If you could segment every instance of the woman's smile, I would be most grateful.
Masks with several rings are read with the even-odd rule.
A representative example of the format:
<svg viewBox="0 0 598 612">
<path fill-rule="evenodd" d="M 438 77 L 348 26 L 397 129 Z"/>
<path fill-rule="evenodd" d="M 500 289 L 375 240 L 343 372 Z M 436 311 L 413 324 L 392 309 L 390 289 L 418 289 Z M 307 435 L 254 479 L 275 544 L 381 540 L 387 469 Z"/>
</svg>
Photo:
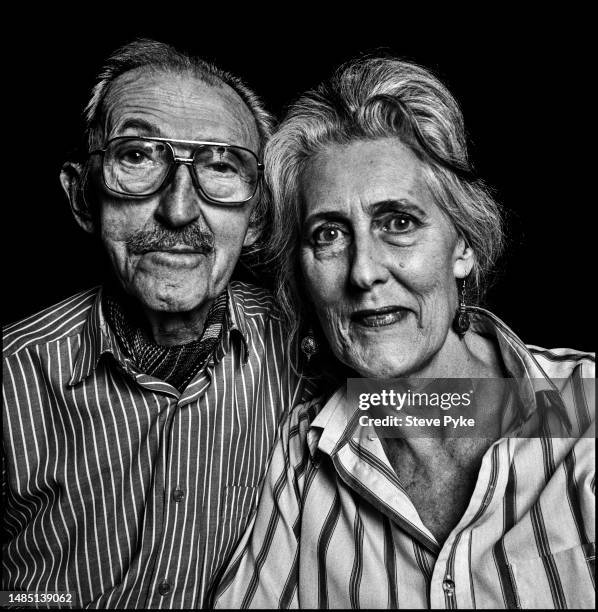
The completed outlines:
<svg viewBox="0 0 598 612">
<path fill-rule="evenodd" d="M 376 328 L 389 326 L 404 320 L 410 310 L 397 306 L 392 305 L 374 309 L 355 310 L 351 315 L 351 322 L 354 326 L 369 328 Z"/>
<path fill-rule="evenodd" d="M 363 376 L 374 377 L 381 375 L 401 376 L 427 366 L 446 344 L 457 340 L 450 335 L 450 326 L 458 303 L 456 279 L 467 275 L 473 264 L 472 254 L 435 201 L 424 179 L 422 162 L 409 148 L 395 138 L 326 146 L 308 165 L 302 176 L 302 188 L 305 216 L 301 254 L 302 273 L 323 332 L 336 357 Z"/>
</svg>

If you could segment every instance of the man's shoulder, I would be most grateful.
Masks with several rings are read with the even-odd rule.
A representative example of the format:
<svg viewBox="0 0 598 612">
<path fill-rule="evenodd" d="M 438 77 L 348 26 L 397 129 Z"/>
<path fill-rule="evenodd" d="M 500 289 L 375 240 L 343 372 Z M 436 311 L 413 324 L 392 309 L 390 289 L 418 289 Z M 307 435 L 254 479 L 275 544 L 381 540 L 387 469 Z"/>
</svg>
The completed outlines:
<svg viewBox="0 0 598 612">
<path fill-rule="evenodd" d="M 5 326 L 2 331 L 3 345 L 3 358 L 6 359 L 24 349 L 41 344 L 46 344 L 81 333 L 99 291 L 100 287 L 94 287 L 74 295 L 23 319 Z"/>
<path fill-rule="evenodd" d="M 280 320 L 280 313 L 273 295 L 270 291 L 262 287 L 245 282 L 239 281 L 232 281 L 229 286 L 230 292 L 237 306 L 242 310 L 245 317 L 248 318 L 269 319 Z"/>
<path fill-rule="evenodd" d="M 542 368 L 548 377 L 552 379 L 567 379 L 573 375 L 583 378 L 595 378 L 595 353 L 566 348 L 556 348 L 550 349 L 544 348 L 534 345 L 527 345 L 527 348 Z"/>
</svg>

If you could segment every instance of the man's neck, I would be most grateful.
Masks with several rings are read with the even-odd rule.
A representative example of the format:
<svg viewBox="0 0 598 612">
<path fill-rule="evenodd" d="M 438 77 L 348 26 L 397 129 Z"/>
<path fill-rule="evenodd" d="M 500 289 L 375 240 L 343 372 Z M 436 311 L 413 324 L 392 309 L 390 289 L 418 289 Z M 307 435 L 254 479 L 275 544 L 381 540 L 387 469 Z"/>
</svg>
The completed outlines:
<svg viewBox="0 0 598 612">
<path fill-rule="evenodd" d="M 200 338 L 203 331 L 207 315 L 214 300 L 212 300 L 191 311 L 174 313 L 168 312 L 159 312 L 143 309 L 147 324 L 148 331 L 151 333 L 151 337 L 156 344 L 163 346 L 172 346 L 184 344 L 191 342 Z"/>
</svg>

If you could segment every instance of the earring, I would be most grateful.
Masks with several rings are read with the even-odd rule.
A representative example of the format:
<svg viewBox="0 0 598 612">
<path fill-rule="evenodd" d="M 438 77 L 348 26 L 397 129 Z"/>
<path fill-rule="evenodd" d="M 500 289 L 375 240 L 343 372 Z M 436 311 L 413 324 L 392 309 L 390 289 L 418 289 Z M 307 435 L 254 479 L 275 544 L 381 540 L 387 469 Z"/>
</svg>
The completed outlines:
<svg viewBox="0 0 598 612">
<path fill-rule="evenodd" d="M 302 351 L 305 355 L 309 363 L 311 357 L 318 353 L 319 349 L 319 345 L 313 333 L 313 329 L 309 329 L 307 335 L 301 340 L 300 347 Z"/>
<path fill-rule="evenodd" d="M 459 305 L 453 321 L 453 330 L 462 338 L 470 326 L 470 316 L 466 309 L 465 299 L 466 293 L 466 278 L 463 278 L 459 293 Z"/>
</svg>

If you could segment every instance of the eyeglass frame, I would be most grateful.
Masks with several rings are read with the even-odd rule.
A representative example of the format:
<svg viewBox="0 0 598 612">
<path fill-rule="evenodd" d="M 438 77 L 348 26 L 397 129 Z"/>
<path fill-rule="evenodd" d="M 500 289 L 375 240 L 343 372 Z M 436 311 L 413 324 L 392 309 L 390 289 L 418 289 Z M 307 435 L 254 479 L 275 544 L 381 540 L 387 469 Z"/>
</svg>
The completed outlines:
<svg viewBox="0 0 598 612">
<path fill-rule="evenodd" d="M 253 151 L 245 147 L 222 142 L 206 141 L 182 140 L 157 137 L 124 135 L 114 137 L 108 140 L 104 148 L 96 149 L 89 152 L 89 156 L 97 154 L 102 154 L 102 178 L 106 189 L 118 195 L 141 199 L 153 196 L 161 191 L 172 179 L 179 165 L 186 165 L 192 167 L 191 175 L 194 186 L 201 196 L 211 203 L 223 206 L 235 206 L 243 204 L 251 200 L 257 192 L 260 180 L 263 174 L 264 165 Z M 107 182 L 103 160 L 106 152 L 111 144 L 115 141 L 126 139 L 135 140 L 148 140 L 154 142 L 164 142 L 169 146 L 172 156 L 168 171 L 157 189 L 147 194 L 134 194 L 118 191 L 110 187 Z M 196 171 L 193 167 L 195 155 L 201 145 L 211 145 L 225 147 L 233 147 L 250 153 L 256 159 L 258 175 L 253 193 L 248 198 L 238 201 L 224 202 L 210 197 L 202 187 Z M 176 154 L 173 144 L 186 145 L 199 145 L 194 149 L 192 157 L 181 157 Z"/>
</svg>

